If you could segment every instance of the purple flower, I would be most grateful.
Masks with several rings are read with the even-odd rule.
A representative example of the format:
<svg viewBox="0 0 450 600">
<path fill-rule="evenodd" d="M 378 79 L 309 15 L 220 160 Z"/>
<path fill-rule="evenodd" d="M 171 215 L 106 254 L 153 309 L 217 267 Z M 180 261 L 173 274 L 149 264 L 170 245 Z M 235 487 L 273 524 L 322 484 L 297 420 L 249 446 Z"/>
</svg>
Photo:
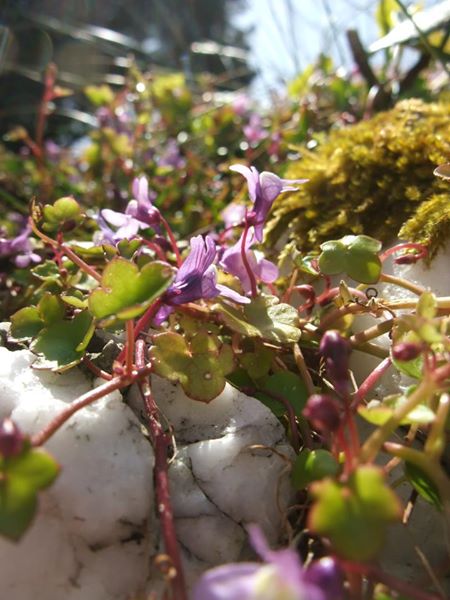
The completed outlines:
<svg viewBox="0 0 450 600">
<path fill-rule="evenodd" d="M 156 192 L 149 190 L 147 178 L 144 175 L 139 178 L 135 178 L 133 182 L 132 189 L 134 198 L 128 203 L 125 214 L 129 215 L 136 219 L 145 227 L 151 226 L 158 231 L 161 217 L 159 210 L 152 204 L 156 197 Z"/>
<path fill-rule="evenodd" d="M 185 159 L 181 155 L 178 144 L 176 140 L 170 137 L 167 142 L 166 146 L 163 153 L 162 153 L 157 162 L 159 167 L 170 167 L 174 169 L 181 169 L 185 167 L 186 163 Z"/>
<path fill-rule="evenodd" d="M 22 268 L 28 267 L 30 263 L 39 263 L 42 259 L 38 254 L 34 253 L 32 243 L 30 239 L 31 229 L 28 225 L 14 238 L 10 239 L 4 238 L 0 238 L 0 257 L 14 256 L 14 262 L 17 267 Z"/>
<path fill-rule="evenodd" d="M 101 230 L 104 239 L 114 244 L 123 239 L 133 239 L 141 228 L 148 228 L 147 224 L 136 219 L 132 215 L 111 210 L 112 209 L 102 209 L 97 220 L 97 222 Z M 108 223 L 117 229 L 114 231 L 105 223 Z"/>
<path fill-rule="evenodd" d="M 233 227 L 242 223 L 245 217 L 246 208 L 244 204 L 240 204 L 236 202 L 232 202 L 221 212 L 221 216 L 224 222 L 226 229 Z"/>
<path fill-rule="evenodd" d="M 249 299 L 244 297 L 225 286 L 217 284 L 217 271 L 214 262 L 216 255 L 216 246 L 212 237 L 207 235 L 204 240 L 201 235 L 193 237 L 190 241 L 191 251 L 179 269 L 173 282 L 164 295 L 164 304 L 155 316 L 155 323 L 159 324 L 173 311 L 173 307 L 201 299 L 212 299 L 220 294 L 240 303 L 248 303 Z"/>
<path fill-rule="evenodd" d="M 317 569 L 309 581 L 308 570 L 303 568 L 296 552 L 289 549 L 274 551 L 270 550 L 259 527 L 253 525 L 249 530 L 252 544 L 265 563 L 245 563 L 224 565 L 207 571 L 200 579 L 193 591 L 193 600 L 272 600 L 276 599 L 289 600 L 340 600 L 342 596 L 342 579 L 332 558 L 334 572 L 330 564 L 325 577 L 320 578 Z"/>
<path fill-rule="evenodd" d="M 274 201 L 280 193 L 288 191 L 294 191 L 299 189 L 291 185 L 297 183 L 306 183 L 307 179 L 290 180 L 282 179 L 276 175 L 270 172 L 264 171 L 260 174 L 254 166 L 249 168 L 240 164 L 230 166 L 230 170 L 240 173 L 246 178 L 248 185 L 250 197 L 254 204 L 253 210 L 247 215 L 247 219 L 250 224 L 254 226 L 256 239 L 260 242 L 262 241 L 264 223 L 268 213 Z"/>
<path fill-rule="evenodd" d="M 225 250 L 219 263 L 223 270 L 235 276 L 240 280 L 243 290 L 248 294 L 251 290 L 251 285 L 250 278 L 242 257 L 242 233 L 241 237 L 235 245 Z M 263 257 L 262 253 L 250 250 L 254 240 L 252 234 L 247 236 L 245 251 L 248 263 L 256 278 L 266 283 L 270 283 L 277 279 L 279 274 L 277 266 Z"/>
<path fill-rule="evenodd" d="M 114 244 L 123 239 L 131 239 L 137 235 L 140 229 L 146 229 L 150 226 L 159 231 L 160 214 L 158 209 L 153 206 L 154 193 L 149 191 L 147 179 L 143 176 L 134 179 L 132 189 L 134 197 L 128 204 L 124 213 L 107 209 L 103 209 L 97 219 L 97 221 L 102 233 L 102 239 Z M 117 229 L 114 231 L 106 224 L 108 223 Z"/>
<path fill-rule="evenodd" d="M 251 105 L 250 97 L 244 94 L 238 94 L 234 99 L 231 105 L 234 111 L 237 115 L 242 117 L 249 109 Z"/>
<path fill-rule="evenodd" d="M 243 127 L 243 132 L 247 140 L 251 144 L 256 144 L 263 139 L 267 137 L 267 132 L 262 126 L 262 122 L 261 117 L 257 114 L 252 114 L 247 125 Z"/>
</svg>

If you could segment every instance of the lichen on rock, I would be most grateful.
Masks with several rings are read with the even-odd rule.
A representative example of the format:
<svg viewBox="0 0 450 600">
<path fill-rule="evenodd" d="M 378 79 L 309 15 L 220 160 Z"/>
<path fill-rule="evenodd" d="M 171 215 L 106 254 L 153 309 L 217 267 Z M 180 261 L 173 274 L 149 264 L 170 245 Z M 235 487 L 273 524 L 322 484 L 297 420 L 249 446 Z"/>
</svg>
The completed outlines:
<svg viewBox="0 0 450 600">
<path fill-rule="evenodd" d="M 432 258 L 448 237 L 450 229 L 450 210 L 448 200 L 448 183 L 434 176 L 433 171 L 437 165 L 447 162 L 450 154 L 449 102 L 427 104 L 419 100 L 413 99 L 400 102 L 391 110 L 347 128 L 334 131 L 318 143 L 314 150 L 302 149 L 300 159 L 290 165 L 284 175 L 288 178 L 306 177 L 310 180 L 296 192 L 280 197 L 275 203 L 268 229 L 268 241 L 273 244 L 286 232 L 302 251 L 317 249 L 320 243 L 351 233 L 369 235 L 386 243 L 397 237 L 410 241 L 418 241 L 428 244 Z"/>
</svg>

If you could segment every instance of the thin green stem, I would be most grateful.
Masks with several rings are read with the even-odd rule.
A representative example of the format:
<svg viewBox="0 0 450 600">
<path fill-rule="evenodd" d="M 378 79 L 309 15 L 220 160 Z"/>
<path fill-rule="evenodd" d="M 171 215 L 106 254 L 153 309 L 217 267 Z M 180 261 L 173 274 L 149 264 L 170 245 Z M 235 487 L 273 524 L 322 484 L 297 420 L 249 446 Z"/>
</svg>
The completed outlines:
<svg viewBox="0 0 450 600">
<path fill-rule="evenodd" d="M 407 399 L 404 403 L 399 406 L 389 420 L 374 431 L 361 448 L 359 459 L 360 463 L 372 462 L 383 445 L 405 417 L 419 404 L 423 401 L 431 397 L 438 389 L 438 384 L 429 377 L 425 377 L 413 393 Z"/>
<path fill-rule="evenodd" d="M 380 281 L 398 286 L 410 291 L 419 296 L 423 294 L 427 290 L 423 287 L 415 284 L 402 278 L 382 273 L 380 277 Z"/>
</svg>

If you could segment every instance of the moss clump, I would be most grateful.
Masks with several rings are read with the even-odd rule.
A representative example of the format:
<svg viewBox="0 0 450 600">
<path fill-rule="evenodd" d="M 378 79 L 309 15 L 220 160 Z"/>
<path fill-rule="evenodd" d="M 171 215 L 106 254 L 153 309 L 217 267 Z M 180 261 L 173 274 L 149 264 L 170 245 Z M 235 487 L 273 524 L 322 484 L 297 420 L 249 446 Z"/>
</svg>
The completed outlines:
<svg viewBox="0 0 450 600">
<path fill-rule="evenodd" d="M 450 154 L 450 103 L 426 104 L 418 100 L 408 100 L 400 103 L 393 109 L 353 126 L 332 133 L 313 151 L 303 150 L 301 159 L 289 166 L 284 176 L 290 179 L 306 177 L 311 180 L 297 192 L 281 196 L 275 204 L 268 227 L 268 241 L 273 243 L 286 232 L 304 252 L 316 248 L 326 240 L 337 239 L 349 233 L 369 235 L 387 243 L 397 236 L 408 240 L 428 243 L 431 257 L 450 235 L 449 184 L 434 176 L 433 171 L 437 165 L 448 162 Z"/>
</svg>

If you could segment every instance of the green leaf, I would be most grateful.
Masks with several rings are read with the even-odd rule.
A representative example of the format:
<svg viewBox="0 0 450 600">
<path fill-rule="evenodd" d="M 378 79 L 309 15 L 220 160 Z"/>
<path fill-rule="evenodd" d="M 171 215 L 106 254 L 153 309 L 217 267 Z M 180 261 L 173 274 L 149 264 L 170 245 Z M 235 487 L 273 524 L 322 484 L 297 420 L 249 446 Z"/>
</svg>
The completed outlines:
<svg viewBox="0 0 450 600">
<path fill-rule="evenodd" d="M 47 360 L 56 362 L 57 367 L 73 365 L 81 359 L 94 331 L 94 323 L 92 317 L 86 310 L 77 314 L 73 319 L 56 321 L 41 331 L 32 346 L 32 351 L 43 353 Z"/>
<path fill-rule="evenodd" d="M 422 497 L 428 502 L 440 510 L 443 508 L 441 499 L 437 488 L 434 483 L 426 474 L 425 472 L 416 465 L 410 462 L 405 462 L 405 474 L 411 484 Z"/>
<path fill-rule="evenodd" d="M 160 262 L 153 262 L 145 265 L 140 271 L 135 264 L 122 258 L 116 258 L 107 264 L 102 276 L 101 287 L 93 291 L 89 298 L 89 309 L 96 318 L 101 319 L 112 317 L 111 322 L 116 319 L 124 320 L 131 319 L 141 315 L 169 286 L 173 277 L 173 273 L 169 266 Z"/>
<path fill-rule="evenodd" d="M 64 305 L 61 301 L 60 298 L 47 292 L 43 296 L 39 302 L 37 307 L 40 315 L 45 326 L 51 325 L 53 323 L 62 320 L 65 312 Z"/>
<path fill-rule="evenodd" d="M 0 534 L 14 541 L 18 541 L 27 529 L 31 522 L 35 513 L 37 503 L 36 494 L 33 493 L 26 481 L 19 479 L 12 479 L 7 481 L 0 481 Z"/>
<path fill-rule="evenodd" d="M 41 448 L 36 449 L 28 447 L 18 456 L 9 458 L 3 462 L 0 478 L 0 534 L 16 541 L 21 537 L 30 524 L 36 511 L 38 491 L 49 486 L 55 479 L 59 472 L 59 467 L 53 457 Z"/>
<path fill-rule="evenodd" d="M 311 490 L 316 500 L 309 515 L 309 525 L 314 532 L 329 538 L 334 551 L 343 558 L 360 562 L 373 559 L 382 550 L 388 523 L 400 518 L 401 506 L 396 496 L 385 483 L 381 469 L 373 466 L 361 466 L 351 474 L 347 483 L 340 483 L 329 478 L 312 484 Z"/>
<path fill-rule="evenodd" d="M 382 425 L 388 421 L 397 409 L 407 401 L 407 397 L 415 387 L 413 386 L 404 394 L 397 394 L 388 396 L 381 402 L 377 400 L 372 400 L 365 406 L 359 406 L 358 411 L 359 415 L 369 422 L 375 425 Z M 401 421 L 401 425 L 417 424 L 422 425 L 429 424 L 435 420 L 435 413 L 425 404 L 419 404 Z"/>
<path fill-rule="evenodd" d="M 340 471 L 340 465 L 329 451 L 322 449 L 312 450 L 304 449 L 296 458 L 292 468 L 291 475 L 292 483 L 297 489 L 301 490 L 307 487 L 311 482 L 320 480 L 326 477 L 335 477 Z"/>
<path fill-rule="evenodd" d="M 31 448 L 18 456 L 12 457 L 7 460 L 5 464 L 8 482 L 11 478 L 24 480 L 36 491 L 48 487 L 56 478 L 59 472 L 59 466 L 51 455 L 41 448 Z"/>
<path fill-rule="evenodd" d="M 18 339 L 31 338 L 35 337 L 43 327 L 44 323 L 39 313 L 38 307 L 30 306 L 21 309 L 11 316 L 11 334 L 13 337 Z"/>
<path fill-rule="evenodd" d="M 231 347 L 222 343 L 215 335 L 205 332 L 199 332 L 188 342 L 183 336 L 173 332 L 168 332 L 155 335 L 152 340 L 154 344 L 150 350 L 150 355 L 155 373 L 174 382 L 179 382 L 188 397 L 204 402 L 209 402 L 223 391 L 226 381 L 225 376 L 234 369 L 234 357 Z"/>
<path fill-rule="evenodd" d="M 63 231 L 72 229 L 84 219 L 84 216 L 78 203 L 73 197 L 64 197 L 59 199 L 52 205 L 47 204 L 43 208 L 43 221 L 42 229 L 47 232 L 58 231 Z"/>
<path fill-rule="evenodd" d="M 255 396 L 272 410 L 277 417 L 286 414 L 286 408 L 283 403 L 276 400 L 273 396 L 279 396 L 291 405 L 296 415 L 300 419 L 304 419 L 302 412 L 306 404 L 308 393 L 307 389 L 301 378 L 294 373 L 287 371 L 283 371 L 274 374 L 266 378 L 263 383 L 258 384 L 262 393 L 258 392 Z M 270 392 L 274 395 L 270 396 L 264 394 L 264 390 Z"/>
<path fill-rule="evenodd" d="M 395 23 L 395 16 L 398 11 L 399 7 L 396 0 L 379 0 L 376 10 L 375 16 L 378 27 L 381 35 L 384 36 L 394 27 Z"/>
<path fill-rule="evenodd" d="M 84 92 L 89 101 L 97 107 L 102 106 L 108 106 L 113 102 L 114 98 L 114 94 L 112 90 L 109 86 L 104 84 L 105 85 L 95 86 L 93 85 L 85 87 Z"/>
<path fill-rule="evenodd" d="M 263 346 L 261 346 L 256 348 L 254 352 L 246 352 L 239 356 L 239 362 L 247 372 L 252 380 L 259 379 L 267 375 L 270 369 L 274 356 L 274 351 Z"/>
<path fill-rule="evenodd" d="M 30 270 L 34 276 L 43 281 L 52 281 L 59 282 L 61 278 L 60 275 L 59 268 L 56 262 L 48 260 L 39 264 Z"/>
<path fill-rule="evenodd" d="M 437 301 L 435 295 L 431 292 L 427 291 L 422 293 L 418 301 L 416 310 L 417 314 L 426 319 L 432 319 L 436 316 L 437 310 Z"/>
<path fill-rule="evenodd" d="M 320 247 L 322 252 L 318 260 L 318 264 L 321 272 L 326 275 L 336 275 L 341 273 L 345 273 L 354 280 L 362 283 L 371 284 L 378 282 L 381 272 L 382 266 L 378 254 L 382 246 L 380 242 L 368 236 L 362 235 L 348 235 L 339 240 L 330 241 L 323 243 Z"/>
<path fill-rule="evenodd" d="M 220 313 L 225 324 L 233 330 L 247 337 L 258 337 L 280 344 L 297 342 L 302 334 L 298 326 L 298 314 L 295 308 L 288 304 L 280 303 L 276 297 L 261 295 L 252 300 L 249 304 L 245 305 L 242 311 L 223 304 L 213 307 Z"/>
</svg>

